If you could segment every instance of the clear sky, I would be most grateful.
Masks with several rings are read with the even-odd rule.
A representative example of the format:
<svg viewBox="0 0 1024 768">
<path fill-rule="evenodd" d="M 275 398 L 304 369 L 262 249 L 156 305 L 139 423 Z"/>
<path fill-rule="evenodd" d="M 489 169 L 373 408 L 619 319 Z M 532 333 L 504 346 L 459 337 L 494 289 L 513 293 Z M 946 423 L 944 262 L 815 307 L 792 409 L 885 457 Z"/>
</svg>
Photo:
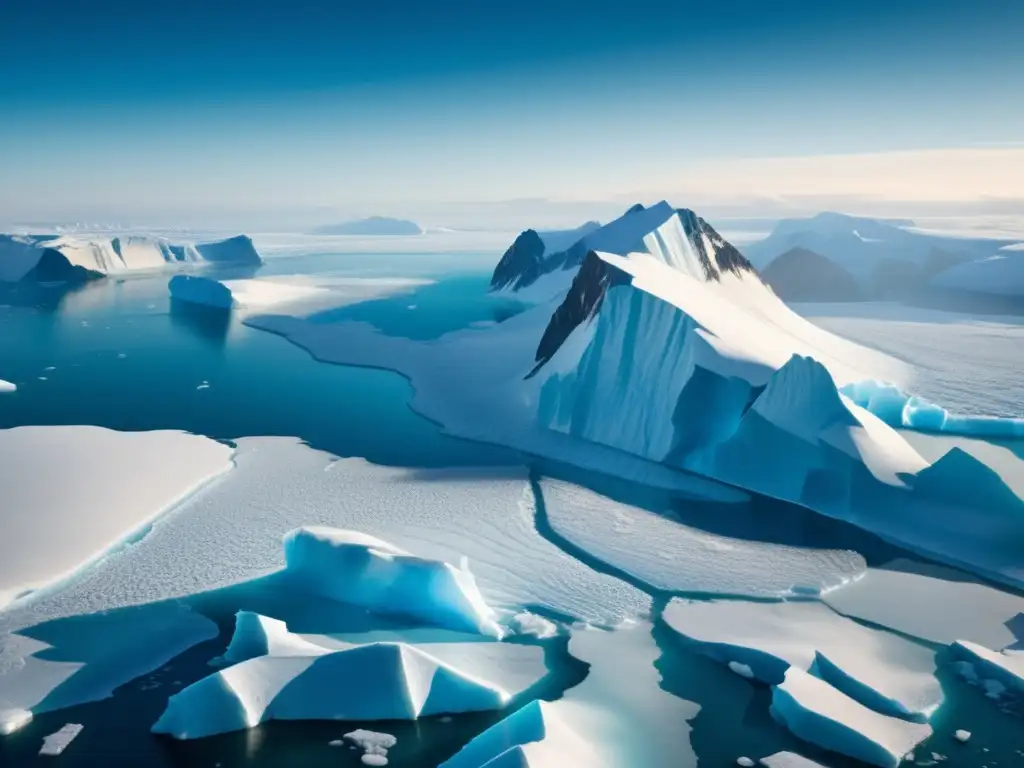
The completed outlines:
<svg viewBox="0 0 1024 768">
<path fill-rule="evenodd" d="M 1024 3 L 1017 0 L 819 0 L 813 3 L 734 0 L 648 0 L 399 2 L 392 0 L 1 0 L 0 5 L 0 215 L 4 219 L 44 220 L 95 217 L 189 222 L 245 214 L 331 218 L 335 213 L 417 215 L 442 225 L 447 212 L 479 206 L 515 217 L 525 200 L 614 202 L 669 196 L 679 205 L 748 209 L 763 201 L 863 199 L 1005 205 L 1024 196 Z"/>
</svg>

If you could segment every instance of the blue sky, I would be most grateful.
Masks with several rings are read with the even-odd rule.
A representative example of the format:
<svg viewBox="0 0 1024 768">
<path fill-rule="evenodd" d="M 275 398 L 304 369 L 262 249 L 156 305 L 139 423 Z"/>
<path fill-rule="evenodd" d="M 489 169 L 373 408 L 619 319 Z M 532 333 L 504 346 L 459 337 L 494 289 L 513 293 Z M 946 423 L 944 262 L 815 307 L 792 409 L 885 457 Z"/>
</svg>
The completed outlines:
<svg viewBox="0 0 1024 768">
<path fill-rule="evenodd" d="M 542 199 L 561 201 L 615 201 L 671 195 L 680 205 L 747 206 L 759 200 L 868 198 L 931 201 L 1024 197 L 1024 81 L 1024 4 L 1014 0 L 861 2 L 590 2 L 309 2 L 4 0 L 0 5 L 0 207 L 10 216 L 34 220 L 88 217 L 182 220 L 250 214 L 281 218 L 386 213 L 426 216 L 443 225 L 446 206 Z"/>
</svg>

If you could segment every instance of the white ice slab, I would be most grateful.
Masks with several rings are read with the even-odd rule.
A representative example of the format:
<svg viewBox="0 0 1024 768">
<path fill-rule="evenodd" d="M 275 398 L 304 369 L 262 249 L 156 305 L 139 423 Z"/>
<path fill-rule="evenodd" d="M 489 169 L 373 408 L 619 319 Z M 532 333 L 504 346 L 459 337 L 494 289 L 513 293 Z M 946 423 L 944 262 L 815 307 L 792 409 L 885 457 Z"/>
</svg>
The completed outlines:
<svg viewBox="0 0 1024 768">
<path fill-rule="evenodd" d="M 735 661 L 749 666 L 755 677 L 769 684 L 780 683 L 788 669 L 812 670 L 863 704 L 888 715 L 920 720 L 927 718 L 942 701 L 942 690 L 935 676 L 935 653 L 930 649 L 886 632 L 867 629 L 816 602 L 759 603 L 739 601 L 687 601 L 673 599 L 662 615 L 669 626 L 686 638 L 699 644 L 702 650 L 724 663 Z"/>
<path fill-rule="evenodd" d="M 1013 627 L 1024 641 L 1024 598 L 985 584 L 962 572 L 943 567 L 901 559 L 890 562 L 880 568 L 871 568 L 861 579 L 825 596 L 824 601 L 840 613 L 938 644 L 948 644 L 960 638 L 998 649 L 1017 642 Z"/>
<path fill-rule="evenodd" d="M 119 432 L 91 426 L 46 426 L 0 430 L 0 486 L 3 490 L 3 505 L 0 511 L 0 595 L 11 595 L 50 583 L 103 554 L 107 549 L 232 467 L 232 448 L 209 439 L 180 432 Z"/>
<path fill-rule="evenodd" d="M 534 526 L 534 500 L 524 467 L 417 470 L 382 467 L 357 459 L 339 460 L 290 438 L 244 438 L 237 441 L 236 469 L 165 517 L 140 542 L 103 560 L 51 598 L 40 598 L 31 615 L 9 614 L 7 623 L 17 628 L 43 615 L 52 618 L 184 596 L 241 583 L 283 568 L 282 537 L 297 526 L 315 524 L 358 530 L 423 556 L 460 564 L 464 555 L 488 605 L 510 609 L 509 617 L 530 605 L 545 606 L 559 614 L 609 625 L 649 612 L 651 598 L 621 581 L 593 570 L 539 536 Z"/>
<path fill-rule="evenodd" d="M 655 590 L 753 597 L 776 597 L 797 594 L 817 594 L 837 588 L 855 579 L 865 571 L 867 565 L 858 553 L 847 550 L 827 550 L 795 547 L 727 537 L 692 528 L 666 516 L 615 501 L 582 487 L 559 481 L 543 479 L 541 485 L 549 524 L 559 534 L 597 559 L 631 575 Z"/>
<path fill-rule="evenodd" d="M 823 768 L 820 764 L 798 754 L 790 752 L 779 752 L 763 758 L 758 762 L 767 768 Z"/>
<path fill-rule="evenodd" d="M 971 665 L 973 678 L 978 681 L 996 681 L 1003 689 L 1017 696 L 1024 696 L 1024 650 L 1006 650 L 998 652 L 965 640 L 958 640 L 950 646 L 954 658 Z M 994 690 L 994 698 L 999 698 L 998 685 Z"/>
<path fill-rule="evenodd" d="M 57 756 L 63 753 L 64 751 L 79 734 L 84 729 L 81 724 L 68 723 L 56 732 L 45 737 L 43 746 L 38 754 L 48 756 Z"/>
<path fill-rule="evenodd" d="M 0 379 L 0 393 L 11 393 L 17 391 L 17 386 L 12 383 L 2 379 Z"/>
<path fill-rule="evenodd" d="M 913 723 L 880 714 L 862 705 L 823 681 L 795 667 L 791 667 L 786 673 L 785 681 L 773 688 L 772 703 L 772 714 L 798 737 L 825 749 L 843 754 L 883 768 L 896 768 L 906 754 L 912 751 L 915 746 L 931 735 L 931 727 L 925 724 Z"/>
</svg>

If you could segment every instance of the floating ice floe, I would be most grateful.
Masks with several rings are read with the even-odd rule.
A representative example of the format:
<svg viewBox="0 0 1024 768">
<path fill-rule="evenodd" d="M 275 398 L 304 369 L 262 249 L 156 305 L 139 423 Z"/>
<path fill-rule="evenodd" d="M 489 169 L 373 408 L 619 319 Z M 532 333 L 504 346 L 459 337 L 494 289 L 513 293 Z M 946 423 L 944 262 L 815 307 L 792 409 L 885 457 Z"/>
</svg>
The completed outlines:
<svg viewBox="0 0 1024 768">
<path fill-rule="evenodd" d="M 0 605 L 27 590 L 47 585 L 102 556 L 165 511 L 232 467 L 233 449 L 219 442 L 182 432 L 120 432 L 92 426 L 40 426 L 0 430 L 0 485 L 4 490 L 4 502 L 0 517 L 4 536 L 0 537 Z"/>
<path fill-rule="evenodd" d="M 485 602 L 470 571 L 441 561 L 417 557 L 379 539 L 361 533 L 324 527 L 306 527 L 290 532 L 284 539 L 286 574 L 291 584 L 314 594 L 379 612 L 413 617 L 427 623 L 459 631 L 467 631 L 500 637 L 503 632 L 495 621 L 495 613 Z"/>
<path fill-rule="evenodd" d="M 963 639 L 994 648 L 1002 648 L 1014 642 L 1016 637 L 1010 627 L 1015 620 L 1024 625 L 1024 597 L 994 588 L 962 572 L 939 566 L 899 558 L 879 567 L 869 568 L 863 577 L 823 596 L 822 600 L 839 613 L 933 643 L 945 645 Z"/>
<path fill-rule="evenodd" d="M 241 309 L 252 311 L 287 307 L 309 313 L 385 296 L 417 287 L 429 281 L 401 278 L 338 278 L 304 275 L 295 275 L 225 280 L 198 275 L 176 275 L 167 283 L 171 299 L 209 308 L 223 310 Z"/>
<path fill-rule="evenodd" d="M 822 768 L 821 764 L 815 762 L 798 754 L 790 752 L 779 752 L 763 758 L 758 762 L 766 768 Z"/>
<path fill-rule="evenodd" d="M 971 681 L 985 685 L 992 698 L 997 698 L 1004 692 L 1011 692 L 1017 696 L 1024 696 L 1024 650 L 1005 650 L 998 652 L 965 640 L 958 640 L 951 645 L 951 652 L 954 659 L 954 667 L 964 676 Z"/>
<path fill-rule="evenodd" d="M 654 590 L 752 597 L 778 597 L 796 594 L 819 594 L 851 582 L 865 571 L 866 563 L 858 553 L 847 550 L 828 550 L 790 546 L 724 536 L 695 529 L 667 516 L 618 502 L 573 484 L 543 478 L 540 483 L 548 523 L 554 531 L 595 558 L 628 574 Z"/>
<path fill-rule="evenodd" d="M 971 732 L 964 730 L 957 730 L 954 734 L 955 739 L 962 743 L 966 743 L 972 736 Z"/>
<path fill-rule="evenodd" d="M 552 638 L 559 634 L 558 625 L 542 617 L 528 611 L 524 611 L 513 616 L 510 622 L 510 627 L 516 635 L 531 635 L 540 639 Z"/>
<path fill-rule="evenodd" d="M 0 394 L 5 393 L 11 393 L 17 391 L 17 386 L 12 383 L 2 379 L 0 379 Z"/>
<path fill-rule="evenodd" d="M 655 663 L 661 654 L 650 633 L 650 625 L 636 625 L 611 632 L 575 627 L 570 640 L 569 653 L 590 665 L 589 675 L 581 684 L 567 691 L 558 702 L 532 702 L 473 740 L 441 768 L 495 768 L 507 766 L 533 766 L 537 768 L 557 768 L 561 766 L 587 766 L 591 768 L 614 768 L 625 765 L 642 765 L 648 768 L 673 768 L 696 765 L 696 757 L 688 743 L 689 727 L 686 723 L 697 715 L 701 707 L 665 692 L 660 686 L 661 678 Z"/>
<path fill-rule="evenodd" d="M 786 670 L 785 681 L 772 688 L 771 714 L 799 738 L 823 748 L 884 768 L 896 768 L 907 753 L 931 735 L 931 728 L 926 724 L 910 722 L 881 714 L 864 706 L 826 682 L 795 667 Z"/>
<path fill-rule="evenodd" d="M 673 599 L 662 614 L 669 626 L 708 655 L 725 663 L 737 663 L 747 666 L 754 677 L 768 684 L 779 684 L 790 669 L 811 671 L 861 704 L 886 715 L 925 722 L 943 700 L 942 690 L 935 676 L 935 651 L 889 633 L 867 629 L 816 602 L 767 603 L 735 601 L 697 602 Z"/>
<path fill-rule="evenodd" d="M 429 715 L 502 709 L 511 698 L 507 692 L 466 675 L 415 647 L 401 643 L 374 643 L 341 651 L 312 656 L 267 656 L 250 659 L 212 674 L 170 698 L 165 711 L 151 730 L 185 740 L 249 728 L 271 720 L 410 720 Z"/>
<path fill-rule="evenodd" d="M 388 764 L 387 754 L 388 750 L 394 747 L 397 742 L 396 737 L 390 734 L 382 733 L 360 729 L 344 734 L 345 739 L 363 750 L 361 761 L 364 765 L 379 766 L 384 766 Z"/>
<path fill-rule="evenodd" d="M 558 766 L 585 766 L 597 768 L 608 764 L 594 747 L 560 718 L 555 704 L 534 700 L 475 738 L 453 757 L 441 765 L 440 768 L 503 768 L 517 766 L 524 768 L 554 768 Z"/>
<path fill-rule="evenodd" d="M 39 753 L 40 755 L 51 756 L 59 756 L 71 743 L 79 734 L 83 730 L 83 726 L 80 724 L 69 723 L 64 725 L 61 729 L 54 733 L 44 737 L 44 743 Z"/>
</svg>

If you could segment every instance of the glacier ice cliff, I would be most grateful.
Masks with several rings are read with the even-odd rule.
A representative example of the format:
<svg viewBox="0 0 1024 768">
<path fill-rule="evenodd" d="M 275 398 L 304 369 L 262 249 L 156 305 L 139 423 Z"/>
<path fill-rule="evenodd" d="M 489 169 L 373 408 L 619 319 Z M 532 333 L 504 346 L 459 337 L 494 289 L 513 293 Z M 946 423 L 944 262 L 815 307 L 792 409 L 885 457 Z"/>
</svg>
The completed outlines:
<svg viewBox="0 0 1024 768">
<path fill-rule="evenodd" d="M 218 241 L 196 243 L 176 243 L 160 237 L 141 235 L 110 236 L 0 235 L 0 282 L 76 282 L 114 274 L 156 269 L 183 264 L 201 265 L 205 264 L 258 265 L 263 262 L 249 237 L 241 235 Z"/>
</svg>

